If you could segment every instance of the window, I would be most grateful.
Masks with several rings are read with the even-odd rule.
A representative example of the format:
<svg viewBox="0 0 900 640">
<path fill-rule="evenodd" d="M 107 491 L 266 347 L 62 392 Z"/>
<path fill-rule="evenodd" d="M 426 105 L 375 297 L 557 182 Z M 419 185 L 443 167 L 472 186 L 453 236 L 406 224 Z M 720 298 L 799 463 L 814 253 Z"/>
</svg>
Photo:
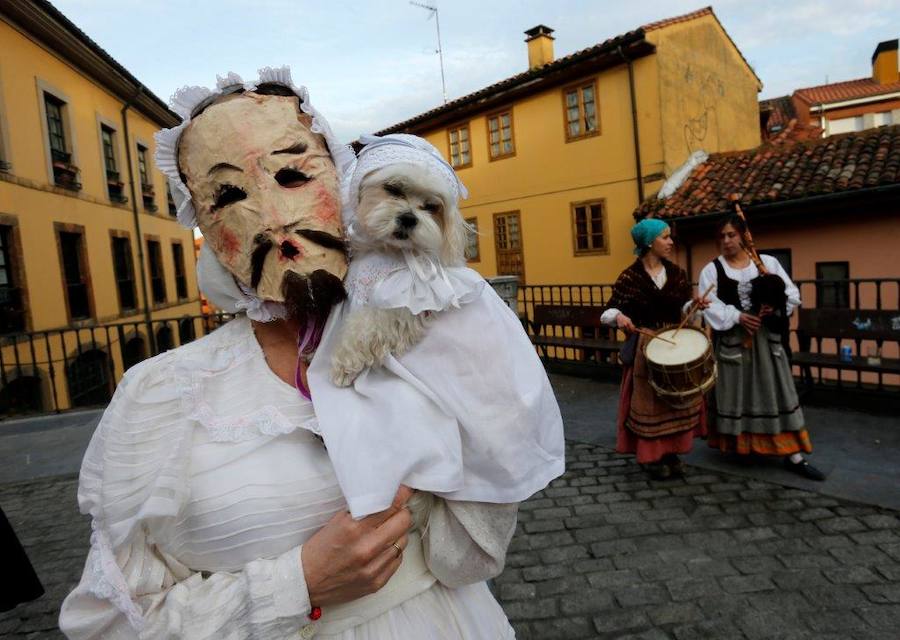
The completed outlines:
<svg viewBox="0 0 900 640">
<path fill-rule="evenodd" d="M 849 308 L 849 262 L 816 262 L 816 308 Z"/>
<path fill-rule="evenodd" d="M 62 112 L 64 105 L 62 101 L 51 95 L 45 93 L 44 95 L 49 139 L 52 158 L 55 161 L 69 162 L 70 158 L 67 148 Z"/>
<path fill-rule="evenodd" d="M 177 209 L 172 192 L 171 186 L 166 179 L 167 204 L 168 208 L 168 212 L 171 217 L 177 217 Z"/>
<path fill-rule="evenodd" d="M 448 130 L 451 165 L 455 168 L 463 168 L 471 165 L 470 137 L 468 124 L 457 127 Z"/>
<path fill-rule="evenodd" d="M 57 186 L 76 191 L 81 189 L 81 185 L 78 181 L 78 169 L 72 164 L 66 132 L 64 108 L 66 103 L 49 93 L 44 92 L 44 100 L 50 155 L 54 182 Z"/>
<path fill-rule="evenodd" d="M 155 240 L 147 240 L 147 248 L 151 286 L 153 300 L 154 304 L 158 304 L 165 303 L 167 299 L 162 259 L 160 242 Z"/>
<path fill-rule="evenodd" d="M 524 265 L 519 212 L 506 212 L 494 215 L 495 245 L 497 260 L 497 269 L 498 275 L 515 275 L 519 277 L 520 282 L 524 283 Z"/>
<path fill-rule="evenodd" d="M 128 202 L 123 191 L 124 185 L 120 178 L 117 166 L 115 136 L 115 130 L 105 125 L 101 125 L 101 138 L 104 163 L 105 168 L 108 194 L 111 201 L 119 203 Z"/>
<path fill-rule="evenodd" d="M 130 239 L 127 235 L 112 237 L 112 244 L 113 264 L 119 299 L 120 307 L 122 312 L 137 309 L 134 273 Z"/>
<path fill-rule="evenodd" d="M 566 137 L 569 141 L 599 133 L 599 121 L 596 103 L 596 83 L 592 81 L 563 90 L 566 124 Z"/>
<path fill-rule="evenodd" d="M 86 319 L 92 317 L 86 265 L 83 246 L 83 234 L 79 232 L 59 231 L 59 239 L 66 295 L 70 320 Z"/>
<path fill-rule="evenodd" d="M 10 225 L 0 225 L 0 334 L 24 331 L 26 327 L 23 294 L 22 289 L 17 281 L 17 276 L 14 262 L 15 258 L 13 246 L 14 235 L 14 228 Z"/>
<path fill-rule="evenodd" d="M 770 255 L 776 259 L 789 277 L 792 277 L 792 254 L 790 249 L 760 249 L 757 253 Z"/>
<path fill-rule="evenodd" d="M 179 243 L 173 243 L 172 248 L 174 267 L 176 291 L 178 299 L 185 299 L 188 297 L 187 284 L 185 272 L 184 257 L 183 246 Z"/>
<path fill-rule="evenodd" d="M 511 156 L 515 154 L 513 138 L 512 111 L 508 110 L 489 116 L 487 120 L 488 126 L 488 137 L 490 158 L 493 160 Z"/>
<path fill-rule="evenodd" d="M 148 147 L 138 143 L 137 148 L 139 175 L 140 176 L 143 205 L 146 210 L 155 213 L 158 209 L 155 203 L 155 195 L 149 171 L 149 167 L 147 157 Z"/>
<path fill-rule="evenodd" d="M 571 208 L 573 219 L 574 248 L 575 254 L 608 253 L 606 226 L 604 212 L 604 200 L 594 200 L 584 202 L 572 203 Z"/>
<path fill-rule="evenodd" d="M 479 247 L 478 222 L 476 217 L 464 219 L 470 228 L 467 232 L 467 240 L 465 250 L 465 257 L 468 262 L 480 262 Z"/>
</svg>

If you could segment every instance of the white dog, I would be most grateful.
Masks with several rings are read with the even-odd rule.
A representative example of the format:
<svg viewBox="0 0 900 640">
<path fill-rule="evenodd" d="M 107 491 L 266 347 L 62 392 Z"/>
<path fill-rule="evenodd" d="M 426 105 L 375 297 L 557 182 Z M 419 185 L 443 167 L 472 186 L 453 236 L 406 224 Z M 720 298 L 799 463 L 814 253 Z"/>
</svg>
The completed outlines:
<svg viewBox="0 0 900 640">
<path fill-rule="evenodd" d="M 545 371 L 519 319 L 478 273 L 464 265 L 464 251 L 468 230 L 457 204 L 468 193 L 442 154 L 423 138 L 404 134 L 382 136 L 365 136 L 355 163 L 343 175 L 343 214 L 354 253 L 344 282 L 349 298 L 331 315 L 308 371 L 309 389 L 316 402 L 317 429 L 324 440 L 350 512 L 356 519 L 389 507 L 399 484 L 452 501 L 490 502 L 509 505 L 530 496 L 564 471 L 564 445 L 561 416 Z M 412 510 L 417 520 L 428 520 L 427 505 L 416 504 Z"/>
<path fill-rule="evenodd" d="M 360 179 L 356 215 L 351 234 L 354 255 L 362 259 L 362 255 L 381 254 L 376 272 L 351 275 L 373 286 L 380 283 L 366 281 L 376 275 L 385 276 L 387 271 L 402 269 L 426 270 L 430 273 L 415 273 L 401 282 L 414 288 L 420 278 L 445 277 L 445 268 L 463 266 L 466 235 L 470 230 L 458 210 L 457 197 L 445 177 L 437 175 L 425 165 L 399 162 L 375 170 Z M 373 304 L 369 296 L 350 283 L 351 296 L 362 297 L 346 321 L 332 361 L 332 380 L 339 386 L 349 386 L 363 369 L 381 363 L 388 354 L 400 355 L 418 343 L 424 334 L 434 309 L 416 310 L 409 307 L 383 308 Z"/>
</svg>

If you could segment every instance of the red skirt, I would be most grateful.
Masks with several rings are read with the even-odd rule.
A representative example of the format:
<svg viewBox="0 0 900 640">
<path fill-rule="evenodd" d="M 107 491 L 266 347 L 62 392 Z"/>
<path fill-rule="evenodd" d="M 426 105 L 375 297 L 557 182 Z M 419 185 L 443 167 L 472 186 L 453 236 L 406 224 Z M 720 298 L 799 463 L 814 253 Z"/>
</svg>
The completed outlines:
<svg viewBox="0 0 900 640">
<path fill-rule="evenodd" d="M 694 427 L 675 433 L 653 437 L 640 436 L 628 428 L 626 424 L 631 410 L 634 382 L 633 367 L 624 367 L 617 418 L 617 437 L 616 452 L 621 453 L 634 453 L 639 464 L 657 463 L 665 454 L 688 454 L 692 449 L 694 438 L 707 436 L 707 419 L 706 402 L 704 397 Z"/>
</svg>

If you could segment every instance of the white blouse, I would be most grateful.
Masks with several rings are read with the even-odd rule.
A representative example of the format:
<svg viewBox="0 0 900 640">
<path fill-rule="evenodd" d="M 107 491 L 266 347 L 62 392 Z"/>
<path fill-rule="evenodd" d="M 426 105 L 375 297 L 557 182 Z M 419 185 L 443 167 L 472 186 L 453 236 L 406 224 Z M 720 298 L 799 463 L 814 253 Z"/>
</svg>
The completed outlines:
<svg viewBox="0 0 900 640">
<path fill-rule="evenodd" d="M 338 637 L 346 640 L 368 638 L 512 638 L 512 629 L 482 580 L 501 572 L 506 548 L 515 527 L 516 506 L 434 501 L 424 537 L 413 531 L 400 569 L 381 591 L 346 605 L 326 607 L 318 624 L 312 626 L 307 616 L 311 608 L 300 561 L 301 545 L 346 504 L 326 451 L 314 434 L 316 424 L 312 405 L 270 371 L 247 318 L 240 318 L 202 339 L 139 364 L 126 373 L 91 442 L 82 467 L 78 496 L 81 510 L 93 516 L 91 546 L 81 582 L 63 603 L 59 626 L 69 638 L 257 638 Z"/>
<path fill-rule="evenodd" d="M 750 282 L 760 274 L 752 260 L 747 267 L 739 269 L 730 266 L 723 256 L 716 258 L 724 268 L 725 274 L 731 279 L 736 281 L 741 309 L 724 303 L 717 297 L 715 288 L 718 278 L 715 263 L 711 262 L 704 267 L 700 274 L 698 288 L 701 292 L 705 292 L 711 286 L 715 287 L 708 297 L 710 304 L 703 312 L 704 319 L 715 331 L 728 331 L 740 322 L 740 314 L 751 309 L 750 294 L 752 286 Z M 776 258 L 764 254 L 759 256 L 769 273 L 778 275 L 785 283 L 787 299 L 786 312 L 789 317 L 795 308 L 801 304 L 799 289 L 792 281 Z"/>
</svg>

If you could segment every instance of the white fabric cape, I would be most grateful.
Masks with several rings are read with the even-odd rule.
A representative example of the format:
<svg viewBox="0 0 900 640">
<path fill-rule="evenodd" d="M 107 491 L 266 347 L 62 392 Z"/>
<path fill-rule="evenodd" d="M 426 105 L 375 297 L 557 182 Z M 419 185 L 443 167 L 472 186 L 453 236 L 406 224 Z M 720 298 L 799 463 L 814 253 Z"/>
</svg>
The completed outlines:
<svg viewBox="0 0 900 640">
<path fill-rule="evenodd" d="M 382 366 L 364 370 L 350 387 L 339 388 L 330 381 L 331 358 L 344 320 L 354 305 L 352 297 L 333 312 L 307 374 L 319 427 L 353 518 L 358 518 L 388 508 L 401 483 L 452 500 L 509 503 L 524 500 L 564 472 L 564 437 L 560 412 L 546 373 L 518 318 L 476 272 L 460 267 L 447 269 L 449 281 L 458 286 L 480 282 L 460 297 L 461 305 L 440 311 L 429 325 L 423 340 L 399 358 L 389 356 Z M 387 291 L 375 286 L 373 293 L 379 307 L 408 306 L 408 287 L 392 287 Z M 353 291 L 354 264 L 358 270 L 366 262 L 353 259 L 348 290 Z M 386 284 L 404 277 L 396 273 L 383 280 Z"/>
</svg>

